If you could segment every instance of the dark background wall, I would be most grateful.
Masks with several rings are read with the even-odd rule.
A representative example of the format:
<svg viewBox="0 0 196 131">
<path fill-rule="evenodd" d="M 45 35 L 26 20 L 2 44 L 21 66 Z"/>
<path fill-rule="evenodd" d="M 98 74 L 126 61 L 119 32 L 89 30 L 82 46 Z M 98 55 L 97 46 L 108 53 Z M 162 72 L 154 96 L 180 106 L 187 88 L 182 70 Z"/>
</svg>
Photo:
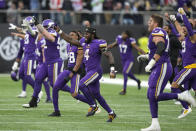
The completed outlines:
<svg viewBox="0 0 196 131">
<path fill-rule="evenodd" d="M 104 39 L 110 44 L 115 41 L 116 36 L 120 34 L 125 30 L 130 30 L 134 38 L 136 38 L 136 40 L 140 37 L 142 36 L 143 32 L 145 32 L 146 28 L 147 27 L 139 25 L 141 26 L 136 25 L 132 26 L 110 26 L 103 25 L 99 26 L 96 26 L 98 36 L 103 39 Z M 14 52 L 17 48 L 18 50 L 18 45 L 16 45 L 16 42 L 20 40 L 19 39 L 15 37 L 11 37 L 7 38 L 7 37 L 12 35 L 10 35 L 11 31 L 9 30 L 8 29 L 8 24 L 0 24 L 0 47 L 1 53 L 7 54 L 7 59 L 13 57 L 12 52 Z M 13 63 L 13 60 L 5 60 L 5 57 L 4 59 L 0 53 L 0 73 L 5 73 L 10 71 Z M 115 59 L 115 66 L 118 71 L 119 72 L 123 71 L 122 70 L 119 52 L 118 47 L 115 47 L 112 51 L 113 55 Z M 63 31 L 64 31 L 68 33 L 69 31 L 76 30 L 80 30 L 84 29 L 80 26 L 64 26 L 62 27 Z M 102 57 L 102 63 L 103 71 L 105 72 L 109 72 L 109 65 L 107 60 L 106 57 Z M 136 62 L 136 56 L 138 55 L 135 49 L 133 49 L 133 53 L 135 57 L 135 62 L 133 67 L 133 71 L 134 73 L 138 73 L 139 69 L 138 70 L 139 64 L 140 63 Z M 6 37 L 6 42 L 5 40 Z"/>
</svg>

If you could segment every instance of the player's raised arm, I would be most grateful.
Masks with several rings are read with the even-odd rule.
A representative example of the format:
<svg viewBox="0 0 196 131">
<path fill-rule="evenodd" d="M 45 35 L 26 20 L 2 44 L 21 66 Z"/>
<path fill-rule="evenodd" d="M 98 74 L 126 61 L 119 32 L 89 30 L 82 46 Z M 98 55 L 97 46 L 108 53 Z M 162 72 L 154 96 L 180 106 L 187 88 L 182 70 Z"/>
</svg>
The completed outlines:
<svg viewBox="0 0 196 131">
<path fill-rule="evenodd" d="M 20 33 L 25 33 L 25 32 L 22 28 L 18 27 L 15 25 L 11 23 L 9 23 L 9 28 L 7 29 L 11 30 L 15 30 Z"/>
<path fill-rule="evenodd" d="M 34 16 L 33 19 L 34 17 L 34 22 L 38 30 L 45 38 L 46 39 L 52 42 L 56 41 L 55 40 L 55 37 L 48 32 L 42 25 L 38 23 L 38 21 Z M 50 23 L 53 24 L 55 23 Z"/>
<path fill-rule="evenodd" d="M 117 41 L 113 42 L 113 43 L 108 45 L 107 48 L 110 49 L 116 46 L 117 46 Z"/>
<path fill-rule="evenodd" d="M 192 43 L 195 43 L 196 41 L 196 34 L 194 34 L 192 27 L 186 16 L 186 14 L 184 10 L 182 9 L 184 8 L 179 8 L 178 11 L 182 16 L 184 24 L 186 27 L 189 35 Z"/>
<path fill-rule="evenodd" d="M 21 33 L 17 33 L 11 32 L 11 35 L 14 36 L 20 37 L 20 38 L 24 39 L 25 37 L 25 35 Z"/>
<path fill-rule="evenodd" d="M 67 34 L 61 30 L 59 26 L 55 26 L 55 30 L 60 34 L 61 38 L 62 38 L 69 43 L 75 45 L 79 46 L 80 44 L 81 43 L 77 40 L 73 39 Z"/>
<path fill-rule="evenodd" d="M 144 55 L 147 53 L 145 52 L 138 46 L 137 45 L 135 41 L 130 44 L 139 52 Z"/>
</svg>

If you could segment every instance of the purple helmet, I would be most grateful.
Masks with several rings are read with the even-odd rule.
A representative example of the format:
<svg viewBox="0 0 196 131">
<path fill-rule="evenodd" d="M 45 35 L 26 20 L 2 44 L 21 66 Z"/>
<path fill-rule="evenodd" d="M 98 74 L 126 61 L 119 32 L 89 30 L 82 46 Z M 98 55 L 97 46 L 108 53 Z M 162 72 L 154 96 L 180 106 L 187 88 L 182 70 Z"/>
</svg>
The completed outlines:
<svg viewBox="0 0 196 131">
<path fill-rule="evenodd" d="M 32 16 L 29 16 L 24 19 L 23 20 L 22 26 L 27 26 L 26 23 L 27 21 L 28 23 L 31 27 L 35 26 L 34 22 L 35 22 Z"/>
<path fill-rule="evenodd" d="M 54 28 L 55 24 L 56 25 L 54 21 L 50 19 L 47 19 L 42 22 L 42 26 L 47 29 L 52 28 Z"/>
<path fill-rule="evenodd" d="M 14 71 L 11 71 L 11 77 L 13 81 L 18 81 L 19 79 L 19 75 L 18 70 Z"/>
</svg>

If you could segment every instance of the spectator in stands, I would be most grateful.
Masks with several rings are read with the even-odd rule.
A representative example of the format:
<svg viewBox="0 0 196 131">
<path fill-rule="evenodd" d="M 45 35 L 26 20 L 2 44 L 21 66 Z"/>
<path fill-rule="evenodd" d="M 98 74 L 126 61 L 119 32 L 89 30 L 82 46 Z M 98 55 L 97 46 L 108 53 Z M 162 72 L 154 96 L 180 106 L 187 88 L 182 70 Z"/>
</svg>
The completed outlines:
<svg viewBox="0 0 196 131">
<path fill-rule="evenodd" d="M 60 12 L 61 12 L 63 6 L 64 0 L 50 0 L 49 3 L 50 10 L 55 11 L 51 13 L 51 19 L 58 23 L 59 24 L 64 24 L 60 22 L 63 20 L 62 15 Z M 57 12 L 59 13 L 54 13 Z"/>
<path fill-rule="evenodd" d="M 70 1 L 64 1 L 63 8 L 65 10 L 61 11 L 63 12 L 64 20 L 64 24 L 71 24 L 72 20 L 72 18 L 71 18 L 74 14 L 75 13 L 71 13 L 67 11 L 73 11 L 72 4 L 72 2 Z"/>
<path fill-rule="evenodd" d="M 82 0 L 71 0 L 73 9 L 75 10 L 73 11 L 81 11 L 83 8 L 83 4 Z"/>
<path fill-rule="evenodd" d="M 103 10 L 106 11 L 112 11 L 113 9 L 113 0 L 105 0 L 103 4 Z M 112 14 L 110 13 L 104 13 L 105 19 L 105 23 L 107 24 L 111 23 Z"/>
<path fill-rule="evenodd" d="M 10 1 L 8 4 L 7 17 L 7 22 L 12 23 L 16 23 L 17 14 L 16 5 L 13 1 Z"/>
<path fill-rule="evenodd" d="M 112 25 L 116 24 L 120 24 L 120 14 L 114 14 L 112 15 L 112 19 L 111 23 Z M 116 11 L 121 11 L 122 10 L 122 6 L 121 2 L 118 2 L 114 5 L 113 10 Z"/>
<path fill-rule="evenodd" d="M 104 0 L 93 0 L 91 1 L 92 11 L 94 13 L 102 13 L 103 11 L 103 4 Z"/>
<path fill-rule="evenodd" d="M 131 10 L 130 3 L 129 2 L 125 2 L 125 7 L 123 8 L 125 8 L 123 12 L 124 13 L 123 18 L 123 24 L 128 25 L 133 25 L 134 23 L 133 19 L 133 15 L 131 14 Z"/>
<path fill-rule="evenodd" d="M 30 10 L 39 10 L 40 8 L 40 4 L 39 0 L 30 0 Z"/>
<path fill-rule="evenodd" d="M 17 10 L 20 11 L 27 10 L 27 8 L 24 4 L 22 0 L 19 0 L 18 2 L 18 6 Z M 20 17 L 25 17 L 29 15 L 30 14 L 22 13 L 21 12 Z"/>
</svg>

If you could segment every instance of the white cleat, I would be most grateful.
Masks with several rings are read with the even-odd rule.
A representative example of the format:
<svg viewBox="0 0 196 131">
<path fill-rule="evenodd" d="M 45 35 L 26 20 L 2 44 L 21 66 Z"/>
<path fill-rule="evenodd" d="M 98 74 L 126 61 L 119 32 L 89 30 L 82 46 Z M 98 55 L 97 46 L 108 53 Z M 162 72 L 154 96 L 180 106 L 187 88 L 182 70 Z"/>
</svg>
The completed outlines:
<svg viewBox="0 0 196 131">
<path fill-rule="evenodd" d="M 77 100 L 77 103 L 80 103 L 80 100 Z"/>
<path fill-rule="evenodd" d="M 21 98 L 25 98 L 27 96 L 26 91 L 22 91 L 21 94 L 20 94 L 16 97 Z"/>
<path fill-rule="evenodd" d="M 160 125 L 159 124 L 157 125 L 151 125 L 150 127 L 143 129 L 140 130 L 143 131 L 161 131 Z"/>
<path fill-rule="evenodd" d="M 151 126 L 147 127 L 149 128 L 141 129 L 141 131 L 161 131 L 160 125 L 158 119 L 159 118 L 152 118 L 152 122 Z"/>
<path fill-rule="evenodd" d="M 178 95 L 178 99 L 184 101 L 188 102 L 190 104 L 194 107 L 196 107 L 196 101 L 195 100 L 189 91 L 188 90 L 183 92 L 179 94 Z"/>
<path fill-rule="evenodd" d="M 191 114 L 192 110 L 190 107 L 187 109 L 183 109 L 183 110 L 182 114 L 178 116 L 178 120 L 179 119 L 186 117 L 190 112 Z"/>
<path fill-rule="evenodd" d="M 26 108 L 30 108 L 30 105 L 28 104 L 23 104 L 22 107 Z"/>
<path fill-rule="evenodd" d="M 99 107 L 97 111 L 94 113 L 97 114 L 101 113 L 101 108 Z"/>
</svg>

